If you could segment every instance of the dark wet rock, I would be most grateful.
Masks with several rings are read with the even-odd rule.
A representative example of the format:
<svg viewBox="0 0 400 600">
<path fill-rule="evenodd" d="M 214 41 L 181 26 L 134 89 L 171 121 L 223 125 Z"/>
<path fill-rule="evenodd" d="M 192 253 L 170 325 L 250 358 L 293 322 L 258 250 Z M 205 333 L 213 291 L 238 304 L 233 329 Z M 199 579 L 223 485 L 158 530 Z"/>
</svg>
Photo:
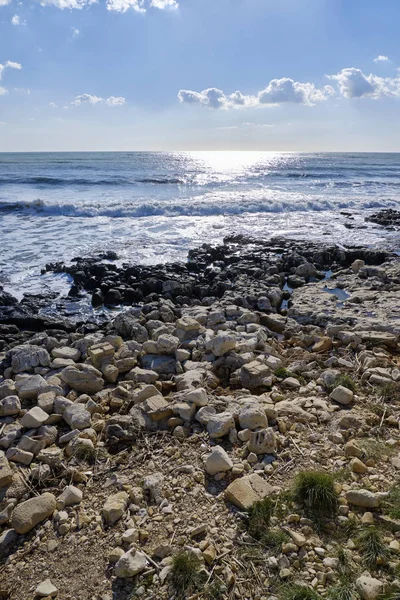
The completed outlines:
<svg viewBox="0 0 400 600">
<path fill-rule="evenodd" d="M 400 211 L 392 209 L 384 209 L 370 216 L 365 219 L 366 221 L 376 223 L 386 228 L 391 229 L 400 229 Z"/>
</svg>

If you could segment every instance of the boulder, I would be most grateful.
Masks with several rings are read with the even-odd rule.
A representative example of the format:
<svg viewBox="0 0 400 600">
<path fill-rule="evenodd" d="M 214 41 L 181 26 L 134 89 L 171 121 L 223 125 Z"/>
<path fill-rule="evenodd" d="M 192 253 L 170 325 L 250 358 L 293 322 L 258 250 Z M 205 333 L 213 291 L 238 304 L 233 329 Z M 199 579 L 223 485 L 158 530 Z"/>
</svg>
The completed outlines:
<svg viewBox="0 0 400 600">
<path fill-rule="evenodd" d="M 91 365 L 87 364 L 78 364 L 75 366 L 67 366 L 61 373 L 61 379 L 71 388 L 79 392 L 90 394 L 95 394 L 104 388 L 104 382 L 101 372 Z"/>
<path fill-rule="evenodd" d="M 88 428 L 91 426 L 91 415 L 89 411 L 87 411 L 84 405 L 80 403 L 74 403 L 66 409 L 63 413 L 63 418 L 72 430 L 76 429 L 80 430 Z"/>
<path fill-rule="evenodd" d="M 167 375 L 172 375 L 176 374 L 176 362 L 175 357 L 170 356 L 166 356 L 154 354 L 147 354 L 141 357 L 141 364 L 144 369 L 150 370 L 158 374 Z"/>
<path fill-rule="evenodd" d="M 27 412 L 25 414 L 20 421 L 21 425 L 26 428 L 31 429 L 37 428 L 44 424 L 49 418 L 49 415 L 39 407 L 35 406 Z"/>
<path fill-rule="evenodd" d="M 64 490 L 57 500 L 57 507 L 59 511 L 67 506 L 70 506 L 78 504 L 82 501 L 83 496 L 83 492 L 78 488 L 72 485 L 68 485 Z"/>
<path fill-rule="evenodd" d="M 119 578 L 128 578 L 133 577 L 141 572 L 147 568 L 148 562 L 146 557 L 142 552 L 132 549 L 127 552 L 121 556 L 115 566 L 115 575 Z"/>
<path fill-rule="evenodd" d="M 129 496 L 126 492 L 122 491 L 108 497 L 103 507 L 102 513 L 104 519 L 108 525 L 113 525 L 121 518 L 125 511 L 127 506 Z"/>
<path fill-rule="evenodd" d="M 235 349 L 236 345 L 236 336 L 231 333 L 227 333 L 223 332 L 225 333 L 220 333 L 210 340 L 210 341 L 207 345 L 207 349 L 211 351 L 214 355 L 218 357 L 222 356 L 228 352 Z"/>
<path fill-rule="evenodd" d="M 384 587 L 383 583 L 379 580 L 372 577 L 365 575 L 361 575 L 356 581 L 356 587 L 359 594 L 362 600 L 375 600 L 383 593 Z"/>
<path fill-rule="evenodd" d="M 18 391 L 18 394 L 21 400 L 36 400 L 38 396 L 42 391 L 46 390 L 49 386 L 45 379 L 40 375 L 33 375 L 25 378 L 15 383 Z"/>
<path fill-rule="evenodd" d="M 257 361 L 253 361 L 243 366 L 240 371 L 240 375 L 241 383 L 244 388 L 251 389 L 263 387 L 270 387 L 272 384 L 272 380 L 271 371 L 268 366 Z"/>
<path fill-rule="evenodd" d="M 226 499 L 237 507 L 242 510 L 246 510 L 250 508 L 254 502 L 258 501 L 274 493 L 275 489 L 257 474 L 253 474 L 236 480 L 229 485 L 225 492 Z"/>
<path fill-rule="evenodd" d="M 28 533 L 31 530 L 38 524 L 51 516 L 56 508 L 56 497 L 52 494 L 47 492 L 39 496 L 32 498 L 16 506 L 12 514 L 11 521 L 11 525 L 17 533 L 22 534 Z"/>
<path fill-rule="evenodd" d="M 17 395 L 12 395 L 4 398 L 0 401 L 0 417 L 13 416 L 17 415 L 21 409 L 21 404 L 19 399 Z"/>
<path fill-rule="evenodd" d="M 2 488 L 8 485 L 12 482 L 12 471 L 10 467 L 7 459 L 3 451 L 0 451 L 0 488 Z"/>
<path fill-rule="evenodd" d="M 56 597 L 58 593 L 58 589 L 53 585 L 50 579 L 46 579 L 46 580 L 39 584 L 36 589 L 35 592 L 35 596 L 42 598 L 54 598 Z"/>
<path fill-rule="evenodd" d="M 220 446 L 216 446 L 211 449 L 211 454 L 208 455 L 205 464 L 205 468 L 206 472 L 210 475 L 215 475 L 216 473 L 229 471 L 233 467 L 233 463 L 229 456 L 224 449 Z"/>
<path fill-rule="evenodd" d="M 11 355 L 11 368 L 14 373 L 29 372 L 34 368 L 39 366 L 46 367 L 50 366 L 50 357 L 46 349 L 35 345 L 24 345 L 13 348 L 10 353 Z"/>
<path fill-rule="evenodd" d="M 240 427 L 243 429 L 255 429 L 268 427 L 268 420 L 264 410 L 258 405 L 254 403 L 250 403 L 245 406 L 239 411 L 238 416 Z"/>
<path fill-rule="evenodd" d="M 348 503 L 361 508 L 365 508 L 369 509 L 374 508 L 378 508 L 380 505 L 380 497 L 372 492 L 368 490 L 364 489 L 358 490 L 349 490 L 346 495 L 347 501 Z"/>
<path fill-rule="evenodd" d="M 207 423 L 207 430 L 211 438 L 214 439 L 222 437 L 229 434 L 230 429 L 235 428 L 235 422 L 233 417 L 231 413 L 227 412 L 224 412 L 213 415 L 209 415 Z"/>
<path fill-rule="evenodd" d="M 333 390 L 330 395 L 330 398 L 335 401 L 342 405 L 346 405 L 350 404 L 353 400 L 354 396 L 353 392 L 344 386 L 340 385 Z"/>
<path fill-rule="evenodd" d="M 253 452 L 256 454 L 274 454 L 276 451 L 276 447 L 277 443 L 275 434 L 273 428 L 268 428 L 257 431 L 251 432 L 250 439 L 248 443 L 248 448 L 249 452 Z"/>
<path fill-rule="evenodd" d="M 181 341 L 176 337 L 169 334 L 163 334 L 158 337 L 156 344 L 157 352 L 162 355 L 173 355 L 177 349 Z"/>
</svg>

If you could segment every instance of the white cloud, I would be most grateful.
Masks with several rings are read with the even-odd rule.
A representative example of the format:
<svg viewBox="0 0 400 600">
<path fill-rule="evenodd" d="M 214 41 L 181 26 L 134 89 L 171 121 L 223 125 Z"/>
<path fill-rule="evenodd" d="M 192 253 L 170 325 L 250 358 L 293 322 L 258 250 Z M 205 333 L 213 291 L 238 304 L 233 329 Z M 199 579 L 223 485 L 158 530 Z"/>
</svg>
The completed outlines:
<svg viewBox="0 0 400 600">
<path fill-rule="evenodd" d="M 109 106 L 113 107 L 120 106 L 124 105 L 126 103 L 126 99 L 123 97 L 119 97 L 111 96 L 105 99 L 104 98 L 89 94 L 83 94 L 76 96 L 75 100 L 71 102 L 72 105 L 77 106 L 84 104 L 96 105 L 97 104 L 104 103 Z"/>
<path fill-rule="evenodd" d="M 0 126 L 5 126 L 6 124 L 6 122 L 2 121 L 0 121 Z"/>
<path fill-rule="evenodd" d="M 375 63 L 384 62 L 389 61 L 389 58 L 387 56 L 383 55 L 379 55 L 372 61 Z"/>
<path fill-rule="evenodd" d="M 4 6 L 10 4 L 11 0 L 0 0 L 0 6 Z"/>
<path fill-rule="evenodd" d="M 75 38 L 79 37 L 80 33 L 80 30 L 78 28 L 72 27 L 71 26 L 72 33 L 72 37 Z"/>
<path fill-rule="evenodd" d="M 18 63 L 10 61 L 8 61 L 4 64 L 0 64 L 0 81 L 2 78 L 2 76 L 5 70 L 8 69 L 13 69 L 20 70 L 22 69 L 22 65 Z"/>
<path fill-rule="evenodd" d="M 337 82 L 341 94 L 347 98 L 357 98 L 368 97 L 376 99 L 387 96 L 400 96 L 400 78 L 383 78 L 373 74 L 365 75 L 362 70 L 355 68 L 345 68 L 335 75 L 328 76 L 328 78 Z"/>
<path fill-rule="evenodd" d="M 56 103 L 52 102 L 50 102 L 49 105 L 51 108 L 58 108 L 58 105 Z"/>
<path fill-rule="evenodd" d="M 125 104 L 126 104 L 126 99 L 123 97 L 117 97 L 111 96 L 105 100 L 106 104 L 110 106 L 121 106 Z"/>
<path fill-rule="evenodd" d="M 265 89 L 260 91 L 256 96 L 246 95 L 239 91 L 226 95 L 223 91 L 216 88 L 209 88 L 200 92 L 189 90 L 180 90 L 178 94 L 180 103 L 199 104 L 212 109 L 227 109 L 249 107 L 258 107 L 268 105 L 277 105 L 287 103 L 293 103 L 312 106 L 317 102 L 323 101 L 335 93 L 331 86 L 325 86 L 321 89 L 317 88 L 311 83 L 300 83 L 288 78 L 273 79 Z"/>
<path fill-rule="evenodd" d="M 175 0 L 151 0 L 150 6 L 160 9 L 168 9 L 166 8 L 173 9 L 177 9 L 179 5 L 177 1 Z"/>
<path fill-rule="evenodd" d="M 15 26 L 17 26 L 21 24 L 21 21 L 19 16 L 18 15 L 14 15 L 11 20 L 11 23 Z"/>
<path fill-rule="evenodd" d="M 109 11 L 115 11 L 121 13 L 125 13 L 127 10 L 132 9 L 140 13 L 145 13 L 148 7 L 157 8 L 161 10 L 168 9 L 177 9 L 179 5 L 178 4 L 177 0 L 107 0 L 106 6 Z"/>
<path fill-rule="evenodd" d="M 0 86 L 0 96 L 7 94 L 8 92 L 5 88 Z"/>
<path fill-rule="evenodd" d="M 62 9 L 81 9 L 86 7 L 97 2 L 97 0 L 39 0 L 42 6 L 53 6 Z"/>
</svg>

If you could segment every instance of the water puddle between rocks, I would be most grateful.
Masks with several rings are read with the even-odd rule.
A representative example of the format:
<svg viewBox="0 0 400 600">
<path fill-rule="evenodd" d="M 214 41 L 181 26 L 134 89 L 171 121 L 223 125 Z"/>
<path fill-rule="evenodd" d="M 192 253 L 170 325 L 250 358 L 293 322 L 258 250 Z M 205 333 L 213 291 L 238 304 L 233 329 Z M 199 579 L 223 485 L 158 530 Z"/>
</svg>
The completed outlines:
<svg viewBox="0 0 400 600">
<path fill-rule="evenodd" d="M 336 296 L 338 300 L 338 305 L 342 305 L 345 300 L 350 297 L 350 294 L 349 294 L 344 290 L 340 288 L 329 288 L 325 287 L 323 291 L 325 292 Z"/>
</svg>

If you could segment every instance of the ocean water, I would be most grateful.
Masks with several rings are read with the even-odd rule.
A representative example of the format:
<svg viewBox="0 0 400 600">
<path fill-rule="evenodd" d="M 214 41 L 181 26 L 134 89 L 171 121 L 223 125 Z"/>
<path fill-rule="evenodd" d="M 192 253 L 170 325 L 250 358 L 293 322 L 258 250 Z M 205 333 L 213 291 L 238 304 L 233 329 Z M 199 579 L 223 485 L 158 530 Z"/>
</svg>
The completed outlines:
<svg viewBox="0 0 400 600">
<path fill-rule="evenodd" d="M 24 292 L 38 292 L 47 289 L 65 291 L 67 282 L 63 276 L 40 275 L 40 270 L 47 262 L 68 261 L 77 256 L 95 256 L 98 252 L 111 249 L 117 252 L 122 260 L 147 264 L 185 259 L 188 249 L 206 242 L 216 243 L 229 233 L 241 233 L 267 238 L 276 235 L 333 242 L 344 245 L 367 244 L 400 248 L 400 235 L 363 221 L 365 216 L 381 208 L 400 208 L 400 154 L 360 153 L 210 152 L 135 152 L 99 153 L 20 153 L 0 154 L 0 284 L 20 298 Z"/>
</svg>

